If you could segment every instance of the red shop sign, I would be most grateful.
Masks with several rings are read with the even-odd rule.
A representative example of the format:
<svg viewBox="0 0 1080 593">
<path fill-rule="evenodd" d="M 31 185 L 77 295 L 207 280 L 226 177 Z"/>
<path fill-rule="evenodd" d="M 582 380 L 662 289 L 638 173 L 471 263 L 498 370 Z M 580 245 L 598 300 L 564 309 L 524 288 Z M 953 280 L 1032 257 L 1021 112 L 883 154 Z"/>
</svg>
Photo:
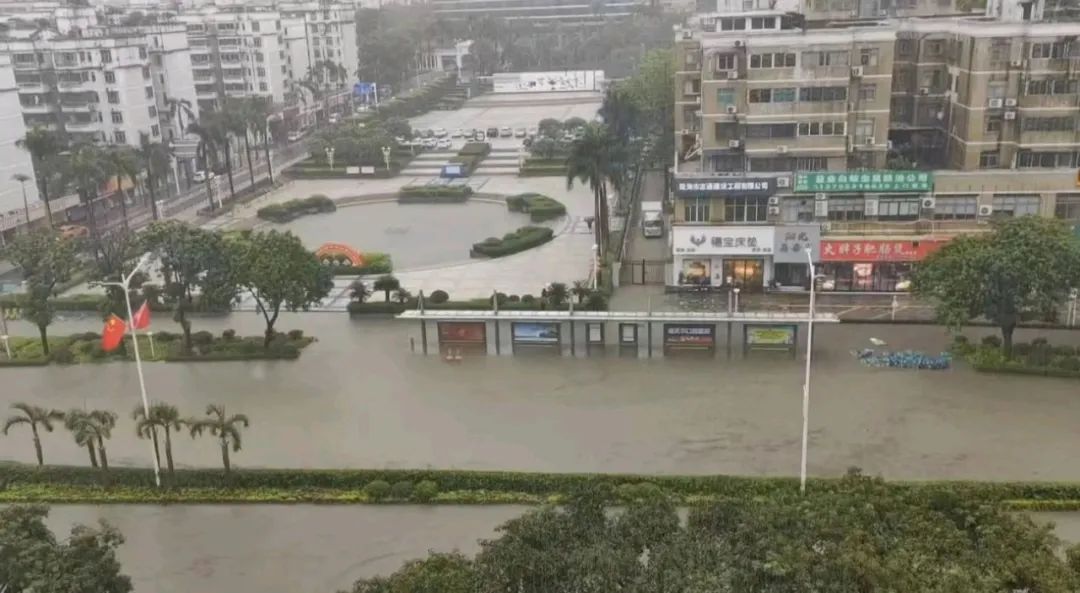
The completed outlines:
<svg viewBox="0 0 1080 593">
<path fill-rule="evenodd" d="M 942 240 L 925 240 L 915 241 L 893 240 L 822 240 L 820 249 L 821 261 L 828 262 L 896 262 L 919 261 L 946 243 Z"/>
</svg>

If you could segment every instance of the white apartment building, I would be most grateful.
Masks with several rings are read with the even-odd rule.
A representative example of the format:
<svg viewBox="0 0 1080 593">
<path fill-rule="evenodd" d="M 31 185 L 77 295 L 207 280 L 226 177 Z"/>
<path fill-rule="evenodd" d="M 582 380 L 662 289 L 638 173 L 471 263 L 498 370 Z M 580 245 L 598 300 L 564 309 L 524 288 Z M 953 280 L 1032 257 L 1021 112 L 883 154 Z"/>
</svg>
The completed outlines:
<svg viewBox="0 0 1080 593">
<path fill-rule="evenodd" d="M 25 183 L 26 199 L 30 206 L 30 220 L 36 219 L 38 211 L 43 209 L 38 197 L 36 185 L 33 181 L 33 169 L 29 154 L 15 145 L 26 133 L 19 106 L 18 91 L 14 79 L 14 72 L 8 55 L 0 55 L 0 233 L 10 237 L 10 230 L 22 224 L 26 215 L 21 184 L 13 179 L 13 175 L 20 173 L 32 176 L 31 180 Z"/>
<path fill-rule="evenodd" d="M 190 62 L 198 104 L 201 110 L 220 108 L 227 97 L 267 96 L 273 103 L 284 104 L 289 87 L 289 72 L 281 14 L 271 10 L 221 10 L 214 8 L 207 8 L 197 13 L 179 15 L 176 20 L 185 24 L 191 53 Z"/>
<path fill-rule="evenodd" d="M 351 87 L 356 78 L 355 74 L 358 67 L 358 45 L 354 6 L 347 3 L 300 2 L 296 3 L 282 3 L 277 6 L 285 18 L 298 18 L 303 21 L 308 53 L 308 61 L 316 78 L 320 84 L 329 88 L 339 89 Z M 331 63 L 343 69 L 345 74 L 343 78 L 324 66 Z M 307 76 L 308 72 L 293 68 L 298 81 Z"/>
<path fill-rule="evenodd" d="M 284 37 L 287 64 L 290 80 L 295 83 L 303 78 L 311 67 L 311 56 L 308 43 L 307 27 L 303 17 L 298 16 L 282 17 L 282 25 Z"/>
<path fill-rule="evenodd" d="M 187 36 L 187 29 L 183 24 L 169 24 L 145 26 L 138 28 L 146 35 L 151 61 L 152 80 L 155 91 L 156 104 L 164 141 L 181 141 L 187 134 L 187 126 L 199 117 L 199 107 L 191 64 L 191 54 Z"/>
</svg>

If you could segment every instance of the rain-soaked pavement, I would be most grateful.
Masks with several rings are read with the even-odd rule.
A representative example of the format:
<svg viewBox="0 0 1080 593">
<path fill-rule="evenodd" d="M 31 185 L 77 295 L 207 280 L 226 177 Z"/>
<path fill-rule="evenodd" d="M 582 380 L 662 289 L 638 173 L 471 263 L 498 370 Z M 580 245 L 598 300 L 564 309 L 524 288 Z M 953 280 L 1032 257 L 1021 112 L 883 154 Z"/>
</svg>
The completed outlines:
<svg viewBox="0 0 1080 593">
<path fill-rule="evenodd" d="M 150 364 L 146 375 L 152 398 L 172 402 L 185 414 L 198 414 L 213 401 L 253 419 L 234 464 L 251 467 L 421 467 L 596 472 L 699 473 L 794 475 L 799 461 L 802 361 L 783 356 L 757 355 L 745 360 L 587 358 L 473 357 L 455 365 L 409 352 L 409 337 L 418 333 L 413 324 L 390 320 L 350 321 L 344 314 L 287 315 L 278 328 L 300 327 L 320 339 L 296 362 Z M 853 466 L 891 478 L 923 479 L 1074 480 L 1080 477 L 1073 453 L 1080 444 L 1080 389 L 1076 381 L 977 374 L 964 366 L 945 372 L 878 369 L 860 366 L 849 353 L 875 335 L 894 347 L 939 351 L 946 341 L 942 328 L 928 326 L 841 325 L 819 327 L 813 377 L 809 469 L 812 474 L 834 476 Z M 139 398 L 134 365 L 113 364 L 3 369 L 0 410 L 19 400 L 60 409 L 84 406 L 117 410 L 122 420 L 107 447 L 113 464 L 147 464 L 147 444 L 137 439 L 127 417 Z M 215 442 L 179 438 L 174 453 L 180 465 L 216 466 L 220 461 Z M 85 455 L 62 429 L 43 437 L 47 462 L 85 464 Z M 197 319 L 194 328 L 218 331 L 228 326 L 253 335 L 261 329 L 256 314 L 235 314 L 227 318 Z M 32 462 L 30 435 L 15 431 L 0 440 L 0 458 Z M 100 322 L 91 319 L 54 326 L 57 333 L 100 329 Z M 1080 333 L 1046 332 L 1052 342 L 1077 342 Z M 159 315 L 154 328 L 175 331 L 175 325 Z M 31 330 L 21 322 L 12 332 L 26 334 Z"/>
</svg>

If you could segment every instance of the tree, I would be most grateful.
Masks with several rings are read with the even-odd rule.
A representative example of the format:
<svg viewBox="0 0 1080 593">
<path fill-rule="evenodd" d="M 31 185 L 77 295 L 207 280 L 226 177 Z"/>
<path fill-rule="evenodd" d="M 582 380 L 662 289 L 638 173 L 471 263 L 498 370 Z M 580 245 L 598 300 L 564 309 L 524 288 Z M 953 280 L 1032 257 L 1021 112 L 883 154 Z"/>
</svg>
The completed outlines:
<svg viewBox="0 0 1080 593">
<path fill-rule="evenodd" d="M 576 302 L 580 304 L 592 291 L 591 287 L 589 285 L 587 281 L 579 280 L 574 282 L 570 291 L 576 298 Z"/>
<path fill-rule="evenodd" d="M 65 418 L 65 426 L 77 434 L 76 443 L 85 438 L 92 446 L 96 441 L 97 449 L 97 459 L 102 470 L 107 472 L 109 468 L 107 454 L 104 442 L 111 437 L 111 431 L 115 426 L 118 416 L 113 412 L 105 410 L 94 410 L 89 412 L 83 412 L 79 411 Z"/>
<path fill-rule="evenodd" d="M 1000 328 L 1003 340 L 1003 355 L 1012 356 L 1013 331 L 1024 320 L 1051 318 L 1068 297 L 1069 289 L 1080 286 L 1080 244 L 1062 221 L 1032 216 L 996 221 L 991 233 L 957 237 L 917 265 L 913 277 L 914 294 L 934 301 L 938 320 L 952 328 L 960 328 L 974 318 L 983 317 Z"/>
<path fill-rule="evenodd" d="M 567 303 L 569 299 L 569 291 L 567 286 L 565 283 L 557 282 L 553 282 L 548 287 L 546 291 L 546 298 L 551 307 L 556 309 Z"/>
<path fill-rule="evenodd" d="M 354 302 L 363 303 L 371 296 L 372 292 L 364 282 L 358 279 L 353 281 L 350 285 L 350 297 Z"/>
<path fill-rule="evenodd" d="M 231 197 L 235 199 L 235 192 L 230 142 L 233 131 L 238 128 L 238 124 L 234 119 L 235 110 L 231 112 L 222 110 L 202 112 L 199 123 L 188 124 L 191 131 L 200 137 L 200 143 L 205 145 L 205 150 L 209 150 L 211 159 L 216 163 L 218 151 L 224 153 L 224 166 L 228 179 Z"/>
<path fill-rule="evenodd" d="M 540 136 L 556 139 L 561 136 L 563 129 L 563 124 L 558 119 L 550 118 L 545 118 L 540 121 L 538 125 L 538 132 Z"/>
<path fill-rule="evenodd" d="M 577 129 L 585 126 L 589 123 L 584 119 L 577 116 L 566 119 L 563 123 L 563 128 L 568 131 L 573 131 Z"/>
<path fill-rule="evenodd" d="M 161 217 L 157 206 L 156 191 L 159 185 L 167 178 L 171 158 L 170 149 L 160 142 L 152 142 L 148 134 L 140 133 L 140 144 L 135 154 L 140 168 L 146 173 L 146 184 L 149 196 L 153 221 Z"/>
<path fill-rule="evenodd" d="M 94 440 L 95 434 L 89 428 L 87 424 L 90 421 L 88 413 L 83 410 L 77 409 L 73 409 L 64 414 L 64 426 L 70 431 L 76 444 L 80 447 L 86 447 L 88 451 L 91 465 L 94 469 L 99 467 L 96 453 Z"/>
<path fill-rule="evenodd" d="M 92 144 L 84 143 L 74 147 L 68 157 L 65 173 L 69 182 L 75 187 L 81 202 L 87 210 L 90 226 L 91 239 L 96 245 L 100 232 L 97 225 L 95 211 L 95 204 L 98 200 L 100 187 L 109 177 L 112 169 L 107 153 L 99 146 Z"/>
<path fill-rule="evenodd" d="M 201 305 L 207 308 L 227 306 L 235 298 L 237 290 L 236 274 L 233 265 L 234 261 L 220 233 L 207 231 L 176 221 L 153 222 L 142 234 L 144 251 L 154 252 L 160 260 L 162 274 L 164 281 L 163 291 L 168 301 L 173 307 L 173 318 L 181 327 L 184 334 L 184 352 L 191 352 L 191 325 L 188 315 L 194 308 L 194 295 L 198 292 Z"/>
<path fill-rule="evenodd" d="M 44 522 L 48 514 L 47 507 L 34 505 L 19 505 L 0 509 L 0 592 L 9 593 L 129 593 L 133 588 L 129 577 L 123 575 L 116 557 L 116 550 L 124 541 L 120 533 L 103 521 L 97 530 L 79 525 L 72 528 L 69 537 L 59 542 Z"/>
<path fill-rule="evenodd" d="M 575 180 L 588 185 L 593 192 L 595 219 L 594 232 L 601 259 L 607 251 L 608 221 L 607 186 L 610 180 L 617 175 L 623 159 L 621 148 L 609 135 L 605 126 L 600 124 L 590 124 L 585 127 L 584 135 L 572 143 L 570 153 L 567 159 L 567 190 L 572 189 Z"/>
<path fill-rule="evenodd" d="M 250 140 L 251 123 L 254 117 L 253 107 L 250 101 L 244 97 L 239 99 L 228 99 L 225 104 L 223 112 L 227 130 L 236 138 L 243 139 L 251 187 L 255 188 L 255 181 Z"/>
<path fill-rule="evenodd" d="M 268 179 L 271 184 L 274 182 L 270 151 L 270 139 L 269 122 L 274 113 L 274 109 L 269 99 L 265 97 L 255 96 L 247 99 L 247 124 L 249 132 L 254 139 L 262 142 L 267 167 Z"/>
<path fill-rule="evenodd" d="M 2 434 L 7 435 L 12 427 L 24 424 L 29 426 L 32 432 L 36 458 L 39 466 L 43 466 L 43 452 L 39 432 L 39 426 L 47 432 L 53 432 L 52 422 L 63 420 L 63 413 L 57 410 L 48 410 L 44 408 L 27 404 L 22 402 L 11 404 L 11 408 L 21 413 L 9 416 L 5 422 Z"/>
<path fill-rule="evenodd" d="M 30 153 L 40 198 L 44 204 L 49 228 L 53 224 L 48 191 L 50 176 L 55 173 L 55 158 L 66 148 L 66 144 L 61 136 L 57 133 L 40 126 L 33 126 L 22 139 L 16 142 L 17 146 Z"/>
<path fill-rule="evenodd" d="M 158 442 L 157 431 L 160 427 L 164 434 L 165 453 L 168 475 L 174 476 L 174 462 L 171 443 L 171 432 L 179 432 L 184 424 L 176 407 L 162 402 L 151 403 L 149 416 L 146 415 L 144 408 L 140 405 L 134 409 L 132 417 L 136 422 L 136 433 L 141 438 L 152 438 L 155 448 L 155 455 L 158 456 Z"/>
<path fill-rule="evenodd" d="M 30 228 L 30 220 L 29 209 L 25 186 L 25 183 L 31 179 L 31 177 L 23 173 L 16 173 L 12 175 L 12 179 L 20 183 L 21 187 L 24 206 L 24 215 L 27 222 L 26 231 L 29 232 Z"/>
<path fill-rule="evenodd" d="M 116 193 L 120 195 L 124 230 L 129 229 L 127 206 L 127 192 L 123 188 L 123 182 L 125 178 L 131 181 L 133 191 L 137 187 L 140 165 L 137 154 L 132 147 L 125 145 L 116 145 L 109 147 L 104 156 L 110 172 L 115 177 L 116 187 Z"/>
<path fill-rule="evenodd" d="M 191 419 L 186 422 L 189 427 L 192 438 L 199 436 L 205 431 L 219 439 L 225 473 L 229 474 L 231 470 L 229 451 L 231 446 L 233 453 L 241 450 L 241 437 L 240 428 L 247 428 L 250 423 L 248 417 L 242 414 L 227 416 L 224 405 L 209 405 L 206 410 L 207 419 Z"/>
<path fill-rule="evenodd" d="M 565 151 L 566 147 L 560 140 L 547 136 L 542 136 L 533 140 L 528 148 L 530 154 L 542 159 L 553 159 Z"/>
<path fill-rule="evenodd" d="M 652 154 L 658 156 L 664 165 L 672 165 L 674 134 L 674 110 L 675 92 L 672 83 L 676 70 L 674 57 L 670 49 L 657 49 L 647 53 L 640 64 L 637 72 L 620 86 L 628 95 L 639 116 L 641 135 L 649 135 L 653 140 Z"/>
<path fill-rule="evenodd" d="M 97 245 L 98 257 L 93 266 L 95 277 L 103 281 L 119 283 L 134 266 L 137 259 L 142 253 L 139 238 L 131 231 L 122 229 L 102 236 Z M 126 318 L 126 292 L 121 286 L 105 286 L 107 298 L 103 315 L 114 314 Z M 133 289 L 140 285 L 143 278 L 132 278 Z"/>
<path fill-rule="evenodd" d="M 50 352 L 47 336 L 47 328 L 53 320 L 54 310 L 51 300 L 56 286 L 69 280 L 77 264 L 75 249 L 72 241 L 61 237 L 50 229 L 28 233 L 18 237 L 10 243 L 4 253 L 6 258 L 19 267 L 27 284 L 27 290 L 18 300 L 24 316 L 38 327 L 43 353 L 48 356 Z"/>
<path fill-rule="evenodd" d="M 389 577 L 377 577 L 356 581 L 350 593 L 475 593 L 473 567 L 472 560 L 459 553 L 431 553 L 427 558 L 409 561 L 404 566 Z"/>
<path fill-rule="evenodd" d="M 250 293 L 265 321 L 264 347 L 268 348 L 274 336 L 274 326 L 283 307 L 289 311 L 306 310 L 328 296 L 333 286 L 333 280 L 329 269 L 321 265 L 317 257 L 303 245 L 300 239 L 288 232 L 271 231 L 254 233 L 232 243 L 238 252 L 239 285 Z"/>
<path fill-rule="evenodd" d="M 376 279 L 373 284 L 373 289 L 376 291 L 383 291 L 385 295 L 385 302 L 390 303 L 390 293 L 400 288 L 400 282 L 394 275 L 387 274 Z"/>
</svg>

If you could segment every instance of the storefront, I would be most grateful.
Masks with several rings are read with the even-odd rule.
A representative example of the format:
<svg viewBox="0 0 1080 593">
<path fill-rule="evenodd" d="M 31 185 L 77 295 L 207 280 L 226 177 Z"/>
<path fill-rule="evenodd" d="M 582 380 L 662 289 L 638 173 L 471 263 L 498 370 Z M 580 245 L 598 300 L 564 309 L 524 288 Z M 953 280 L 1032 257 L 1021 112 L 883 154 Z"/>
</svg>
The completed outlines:
<svg viewBox="0 0 1080 593">
<path fill-rule="evenodd" d="M 776 227 L 773 255 L 773 279 L 771 286 L 778 289 L 800 289 L 805 290 L 809 288 L 809 261 L 805 250 L 809 249 L 814 262 L 820 262 L 820 225 L 814 224 L 806 225 L 786 225 Z"/>
<path fill-rule="evenodd" d="M 685 287 L 736 286 L 746 290 L 762 290 L 771 280 L 776 226 L 721 226 L 699 227 L 675 226 L 672 231 L 672 245 L 674 262 L 672 284 Z"/>
<path fill-rule="evenodd" d="M 824 277 L 822 289 L 843 292 L 896 292 L 909 290 L 912 266 L 945 244 L 945 240 L 938 239 L 908 240 L 865 240 L 861 239 L 841 240 L 826 239 L 821 241 L 821 273 Z"/>
</svg>

